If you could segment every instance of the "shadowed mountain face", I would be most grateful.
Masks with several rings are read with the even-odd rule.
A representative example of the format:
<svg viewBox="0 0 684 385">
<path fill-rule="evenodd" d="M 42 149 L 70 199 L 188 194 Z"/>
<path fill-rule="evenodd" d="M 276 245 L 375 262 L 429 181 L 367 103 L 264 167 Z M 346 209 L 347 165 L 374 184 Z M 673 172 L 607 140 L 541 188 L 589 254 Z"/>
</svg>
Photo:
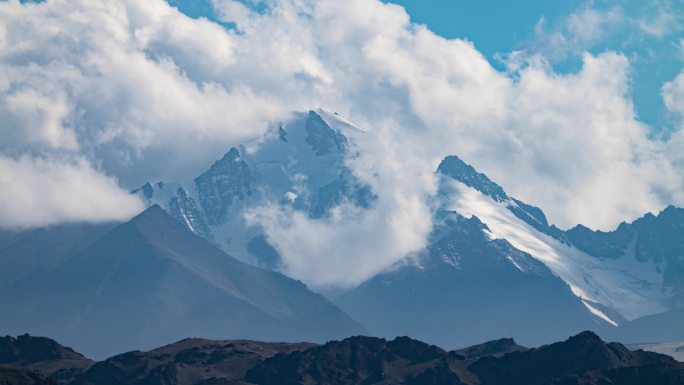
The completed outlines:
<svg viewBox="0 0 684 385">
<path fill-rule="evenodd" d="M 684 308 L 678 308 L 669 311 L 643 317 L 623 324 L 616 330 L 606 335 L 610 337 L 628 343 L 670 342 L 679 341 L 684 341 L 684 329 L 682 321 L 684 320 Z"/>
<path fill-rule="evenodd" d="M 527 344 L 536 345 L 564 337 L 582 330 L 602 328 L 602 322 L 591 314 L 564 282 L 550 272 L 546 266 L 528 254 L 518 251 L 504 240 L 492 240 L 486 235 L 487 228 L 475 217 L 467 219 L 453 212 L 442 212 L 425 252 L 417 257 L 416 263 L 409 263 L 377 276 L 339 298 L 337 302 L 345 311 L 375 333 L 382 336 L 410 335 L 444 347 L 462 346 L 508 334 Z"/>
<path fill-rule="evenodd" d="M 340 385 L 536 385 L 681 385 L 684 380 L 684 365 L 666 356 L 642 351 L 631 351 L 616 343 L 605 343 L 592 332 L 584 332 L 565 341 L 532 349 L 523 348 L 510 339 L 502 339 L 450 352 L 408 337 L 399 337 L 391 341 L 372 337 L 353 337 L 320 345 L 301 343 L 269 343 L 243 340 L 223 341 L 188 339 L 146 352 L 132 352 L 118 355 L 97 363 L 71 380 L 68 385 L 278 385 L 311 384 Z M 11 381 L 0 384 L 54 384 L 20 365 L 10 368 L 0 366 L 0 382 L 6 376 Z M 43 344 L 49 353 L 51 344 Z"/>
<path fill-rule="evenodd" d="M 249 266 L 230 257 L 186 229 L 156 205 L 129 222 L 113 229 L 97 241 L 52 270 L 20 280 L 0 291 L 0 306 L 7 310 L 0 319 L 0 330 L 12 333 L 28 332 L 54 336 L 93 357 L 101 357 L 135 348 L 148 348 L 182 338 L 188 335 L 211 338 L 247 338 L 292 341 L 322 341 L 360 333 L 363 329 L 336 307 L 321 296 L 310 291 L 301 283 L 277 273 Z"/>
<path fill-rule="evenodd" d="M 55 382 L 43 377 L 28 369 L 22 368 L 0 366 L 0 384 L 5 385 L 55 385 Z"/>
<path fill-rule="evenodd" d="M 41 269 L 50 269 L 55 267 L 72 255 L 86 247 L 118 224 L 116 223 L 90 224 L 84 223 L 64 224 L 35 229 L 14 232 L 0 231 L 0 262 L 3 266 L 0 270 L 0 287 L 7 285 Z"/>
</svg>

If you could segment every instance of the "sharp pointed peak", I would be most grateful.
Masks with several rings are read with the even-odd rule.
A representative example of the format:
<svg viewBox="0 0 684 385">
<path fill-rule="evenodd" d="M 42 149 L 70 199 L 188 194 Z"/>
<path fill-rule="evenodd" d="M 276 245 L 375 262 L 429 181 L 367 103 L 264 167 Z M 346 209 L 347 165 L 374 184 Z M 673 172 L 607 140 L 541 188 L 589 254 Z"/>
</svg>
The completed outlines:
<svg viewBox="0 0 684 385">
<path fill-rule="evenodd" d="M 158 223 L 161 221 L 169 221 L 175 224 L 175 221 L 162 207 L 157 204 L 153 204 L 136 216 L 129 221 L 128 224 L 136 224 L 136 225 L 153 222 Z"/>
<path fill-rule="evenodd" d="M 447 176 L 481 192 L 500 202 L 509 199 L 503 188 L 491 180 L 484 174 L 479 172 L 469 164 L 464 161 L 459 157 L 454 155 L 449 155 L 443 159 L 437 169 L 437 173 Z"/>
<path fill-rule="evenodd" d="M 575 342 L 586 342 L 591 343 L 604 344 L 604 341 L 595 333 L 591 331 L 584 331 L 569 338 L 566 342 L 570 343 Z"/>
</svg>

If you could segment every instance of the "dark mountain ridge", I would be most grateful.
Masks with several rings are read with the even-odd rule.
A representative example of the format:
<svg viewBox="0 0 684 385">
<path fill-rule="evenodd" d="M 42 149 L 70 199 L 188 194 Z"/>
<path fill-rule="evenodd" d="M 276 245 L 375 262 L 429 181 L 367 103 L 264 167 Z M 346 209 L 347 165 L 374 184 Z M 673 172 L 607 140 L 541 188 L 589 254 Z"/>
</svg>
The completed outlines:
<svg viewBox="0 0 684 385">
<path fill-rule="evenodd" d="M 30 370 L 38 376 L 42 376 L 58 384 L 65 384 L 71 382 L 77 376 L 93 365 L 93 361 L 76 352 L 72 349 L 61 345 L 55 341 L 44 337 L 36 337 L 25 334 L 15 338 L 10 336 L 0 337 L 0 365 L 18 367 Z M 17 376 L 22 377 L 22 373 L 13 373 Z M 0 383 L 4 384 L 1 379 Z M 28 381 L 25 377 L 24 381 Z"/>
<path fill-rule="evenodd" d="M 398 337 L 392 340 L 359 336 L 329 342 L 323 345 L 300 343 L 270 343 L 242 340 L 229 341 L 196 339 L 187 339 L 146 352 L 135 351 L 118 355 L 97 363 L 64 384 L 73 385 L 287 385 L 293 384 L 358 385 L 380 384 L 385 385 L 616 385 L 681 385 L 684 381 L 684 365 L 667 356 L 638 350 L 632 351 L 617 343 L 605 343 L 592 332 L 583 332 L 564 341 L 532 349 L 525 348 L 506 338 L 450 352 L 408 337 Z M 54 382 L 20 365 L 0 367 L 1 384 L 54 384 Z M 38 344 L 51 352 L 53 344 Z"/>
</svg>

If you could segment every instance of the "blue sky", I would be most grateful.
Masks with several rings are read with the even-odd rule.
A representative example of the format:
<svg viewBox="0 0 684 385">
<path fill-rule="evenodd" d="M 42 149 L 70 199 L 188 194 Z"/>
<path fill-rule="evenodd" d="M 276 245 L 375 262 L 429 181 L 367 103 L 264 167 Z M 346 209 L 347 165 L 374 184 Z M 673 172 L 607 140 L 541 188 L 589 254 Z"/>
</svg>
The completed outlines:
<svg viewBox="0 0 684 385">
<path fill-rule="evenodd" d="M 391 2 L 404 6 L 415 22 L 428 25 L 430 29 L 442 36 L 450 38 L 465 38 L 474 42 L 477 48 L 490 57 L 499 52 L 506 52 L 519 45 L 521 41 L 527 39 L 533 34 L 535 25 L 541 17 L 545 17 L 552 23 L 573 11 L 581 3 L 576 0 L 567 1 L 525 0 L 517 1 L 495 0 L 480 1 L 468 0 L 396 0 Z"/>
<path fill-rule="evenodd" d="M 647 16 L 658 8 L 659 2 L 632 0 L 619 1 L 537 0 L 508 1 L 501 0 L 474 1 L 470 0 L 393 0 L 405 7 L 413 21 L 424 24 L 439 35 L 450 38 L 465 38 L 473 42 L 480 51 L 488 56 L 493 65 L 501 65 L 495 58 L 499 54 L 521 49 L 535 50 L 535 27 L 543 18 L 547 26 L 552 29 L 559 25 L 572 13 L 590 7 L 598 10 L 621 9 L 627 17 Z M 657 38 L 638 33 L 633 26 L 621 22 L 600 38 L 585 48 L 590 52 L 595 53 L 610 50 L 618 51 L 632 59 L 632 93 L 639 119 L 653 126 L 655 132 L 671 129 L 660 94 L 662 85 L 676 76 L 682 65 L 682 53 L 677 51 L 676 45 L 682 34 L 682 30 Z M 577 71 L 579 57 L 574 55 L 569 57 L 552 61 L 555 70 L 561 72 Z M 660 2 L 670 13 L 681 13 L 684 9 L 684 3 L 679 1 L 671 3 Z"/>
</svg>

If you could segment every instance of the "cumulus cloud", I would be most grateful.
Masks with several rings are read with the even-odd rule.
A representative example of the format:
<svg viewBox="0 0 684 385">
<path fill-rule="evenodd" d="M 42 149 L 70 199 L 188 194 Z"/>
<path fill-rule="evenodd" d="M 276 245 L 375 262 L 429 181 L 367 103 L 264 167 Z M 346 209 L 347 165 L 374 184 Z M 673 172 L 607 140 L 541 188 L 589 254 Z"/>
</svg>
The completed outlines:
<svg viewBox="0 0 684 385">
<path fill-rule="evenodd" d="M 638 121 L 629 97 L 629 65 L 626 57 L 613 53 L 606 53 L 596 56 L 584 54 L 582 68 L 578 73 L 559 76 L 552 73 L 545 66 L 533 65 L 519 73 L 509 126 L 514 138 L 507 154 L 493 161 L 517 166 L 516 173 L 505 172 L 494 164 L 486 164 L 492 175 L 511 187 L 511 192 L 543 208 L 555 222 L 563 226 L 571 226 L 573 222 L 610 230 L 621 220 L 627 220 L 660 210 L 665 202 L 672 202 L 681 187 L 681 170 L 676 170 L 666 155 L 662 143 L 649 139 L 649 128 Z M 482 153 L 479 157 L 488 163 L 492 162 Z M 536 180 L 530 185 L 519 181 Z"/>
<path fill-rule="evenodd" d="M 542 50 L 538 56 L 522 52 L 512 56 L 508 72 L 497 71 L 470 41 L 438 37 L 424 26 L 412 23 L 403 7 L 375 0 L 267 0 L 259 13 L 233 0 L 212 0 L 220 19 L 236 27 L 228 28 L 204 19 L 190 19 L 162 0 L 51 0 L 38 4 L 22 4 L 14 0 L 0 3 L 0 149 L 7 162 L 28 162 L 43 170 L 51 169 L 35 159 L 47 159 L 55 170 L 81 170 L 105 194 L 120 195 L 119 183 L 129 189 L 149 180 L 187 180 L 195 176 L 232 145 L 259 136 L 269 123 L 284 119 L 291 112 L 322 106 L 334 109 L 373 132 L 371 140 L 360 140 L 360 156 L 351 163 L 356 174 L 373 186 L 380 199 L 376 211 L 359 213 L 354 207 L 340 206 L 332 218 L 315 221 L 268 207 L 253 213 L 253 220 L 265 224 L 269 236 L 285 255 L 290 274 L 318 283 L 344 280 L 349 269 L 330 269 L 319 265 L 323 260 L 335 266 L 363 265 L 363 270 L 347 281 L 359 280 L 420 247 L 430 229 L 429 198 L 434 190 L 433 172 L 443 156 L 456 153 L 501 183 L 512 195 L 542 207 L 553 222 L 568 227 L 580 222 L 604 230 L 670 203 L 683 203 L 681 169 L 673 155 L 674 141 L 666 143 L 649 138 L 648 128 L 636 118 L 630 96 L 630 61 L 620 53 L 583 54 L 582 67 L 576 73 L 559 75 L 548 63 L 556 53 Z M 587 8 L 569 19 L 560 31 L 550 30 L 550 48 L 558 38 L 575 54 L 585 50 L 625 16 L 619 7 L 601 13 Z M 42 224 L 89 215 L 64 201 L 45 197 L 54 206 L 48 217 L 32 217 L 31 224 Z M 673 107 L 679 103 L 674 89 L 663 93 Z M 2 185 L 24 180 L 15 172 Z M 57 184 L 45 195 L 60 194 Z M 130 203 L 111 198 L 126 208 Z"/>
<path fill-rule="evenodd" d="M 21 4 L 14 0 L 0 4 L 0 13 L 5 29 L 5 43 L 0 53 L 0 90 L 3 99 L 0 107 L 3 123 L 0 131 L 11 139 L 2 143 L 3 149 L 51 150 L 56 149 L 78 153 L 86 153 L 102 162 L 104 168 L 121 178 L 124 183 L 133 185 L 149 178 L 178 178 L 190 169 L 199 170 L 207 162 L 206 153 L 218 154 L 229 144 L 258 135 L 268 120 L 284 112 L 283 105 L 265 95 L 259 95 L 245 85 L 228 81 L 220 85 L 213 76 L 233 60 L 232 32 L 208 21 L 188 18 L 161 0 L 148 2 L 53 0 L 38 4 Z M 184 157 L 183 161 L 172 167 L 167 166 L 169 157 Z"/>
<path fill-rule="evenodd" d="M 127 220 L 142 210 L 144 204 L 138 199 L 119 187 L 116 179 L 104 175 L 97 170 L 85 159 L 65 162 L 48 159 L 25 156 L 15 159 L 0 155 L 0 213 L 0 227 L 16 228 L 31 227 L 38 223 L 49 225 L 67 221 L 91 221 L 96 222 L 108 220 L 117 221 Z"/>
</svg>

